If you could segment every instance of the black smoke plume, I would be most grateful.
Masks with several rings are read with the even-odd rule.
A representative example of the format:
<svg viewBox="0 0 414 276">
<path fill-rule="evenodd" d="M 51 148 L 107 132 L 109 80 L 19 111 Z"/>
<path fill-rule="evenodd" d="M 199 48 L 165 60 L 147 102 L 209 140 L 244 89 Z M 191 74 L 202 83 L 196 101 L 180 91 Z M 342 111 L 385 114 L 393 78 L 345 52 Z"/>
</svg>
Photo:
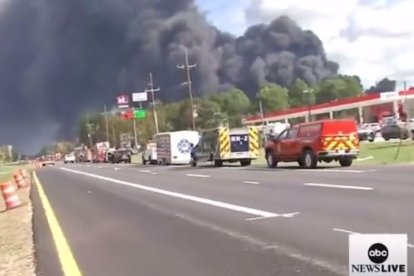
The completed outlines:
<svg viewBox="0 0 414 276">
<path fill-rule="evenodd" d="M 120 92 L 143 91 L 147 85 L 149 72 L 153 73 L 156 84 L 162 89 L 158 96 L 165 101 L 177 100 L 187 96 L 186 89 L 179 84 L 185 81 L 185 72 L 177 70 L 176 65 L 184 62 L 183 45 L 187 47 L 191 63 L 196 63 L 197 67 L 192 72 L 195 94 L 201 96 L 237 86 L 253 96 L 260 84 L 268 81 L 288 86 L 294 79 L 301 78 L 310 83 L 315 83 L 326 77 L 337 73 L 338 65 L 326 59 L 322 43 L 314 33 L 303 30 L 287 17 L 278 18 L 268 25 L 258 25 L 248 28 L 243 36 L 235 37 L 210 25 L 191 0 L 6 0 L 0 6 L 0 144 L 10 143 L 25 151 L 31 151 L 43 143 L 73 134 L 73 129 L 79 113 L 88 109 L 102 108 L 103 104 L 111 104 Z"/>
</svg>

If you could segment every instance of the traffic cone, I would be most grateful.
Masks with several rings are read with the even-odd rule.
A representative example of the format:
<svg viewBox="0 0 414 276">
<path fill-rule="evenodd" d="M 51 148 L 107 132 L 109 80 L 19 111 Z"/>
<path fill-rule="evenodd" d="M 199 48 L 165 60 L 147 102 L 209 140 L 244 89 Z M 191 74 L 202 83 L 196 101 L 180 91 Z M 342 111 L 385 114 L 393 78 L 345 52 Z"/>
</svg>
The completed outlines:
<svg viewBox="0 0 414 276">
<path fill-rule="evenodd" d="M 30 174 L 26 171 L 28 170 L 24 170 L 20 169 L 19 172 L 20 174 L 23 178 L 26 184 L 26 186 L 30 186 L 31 184 L 31 179 Z"/>
<path fill-rule="evenodd" d="M 6 210 L 8 210 L 19 207 L 22 203 L 19 198 L 17 194 L 17 190 L 11 181 L 9 181 L 0 184 L 0 189 L 6 206 Z"/>
<path fill-rule="evenodd" d="M 28 186 L 28 184 L 24 178 L 19 172 L 15 172 L 13 175 L 14 180 L 18 187 L 20 189 L 24 188 Z"/>
</svg>

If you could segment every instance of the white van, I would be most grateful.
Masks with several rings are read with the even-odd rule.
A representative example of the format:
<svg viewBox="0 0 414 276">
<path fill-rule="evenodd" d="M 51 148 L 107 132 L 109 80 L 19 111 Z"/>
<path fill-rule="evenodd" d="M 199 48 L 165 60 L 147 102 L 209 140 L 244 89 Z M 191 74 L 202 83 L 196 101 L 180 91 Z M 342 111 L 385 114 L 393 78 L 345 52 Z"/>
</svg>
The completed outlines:
<svg viewBox="0 0 414 276">
<path fill-rule="evenodd" d="M 156 134 L 154 138 L 157 146 L 157 159 L 158 163 L 165 165 L 180 165 L 189 164 L 191 160 L 191 144 L 194 146 L 198 144 L 200 138 L 200 134 L 196 131 L 176 131 L 174 132 L 168 132 Z"/>
</svg>

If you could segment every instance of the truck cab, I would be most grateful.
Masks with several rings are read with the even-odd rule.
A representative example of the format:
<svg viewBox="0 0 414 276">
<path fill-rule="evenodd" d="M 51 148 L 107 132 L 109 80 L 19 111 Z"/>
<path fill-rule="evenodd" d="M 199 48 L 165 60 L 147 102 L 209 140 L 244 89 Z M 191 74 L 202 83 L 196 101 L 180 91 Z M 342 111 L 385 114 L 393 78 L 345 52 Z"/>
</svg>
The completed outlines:
<svg viewBox="0 0 414 276">
<path fill-rule="evenodd" d="M 276 167 L 279 162 L 298 162 L 300 167 L 309 168 L 315 168 L 318 162 L 326 162 L 339 161 L 340 165 L 346 167 L 352 165 L 353 159 L 356 159 L 359 153 L 359 143 L 357 125 L 355 120 L 341 119 L 335 120 L 324 120 L 300 124 L 285 130 L 279 135 L 268 140 L 265 146 L 265 154 L 268 167 L 272 168 Z"/>
</svg>

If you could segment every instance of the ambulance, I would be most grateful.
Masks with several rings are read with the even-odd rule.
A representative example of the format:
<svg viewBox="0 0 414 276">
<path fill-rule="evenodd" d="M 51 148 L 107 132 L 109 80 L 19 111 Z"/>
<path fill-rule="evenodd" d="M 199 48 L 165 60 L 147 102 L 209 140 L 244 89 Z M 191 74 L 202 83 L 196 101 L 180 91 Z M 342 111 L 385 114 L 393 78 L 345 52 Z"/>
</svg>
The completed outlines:
<svg viewBox="0 0 414 276">
<path fill-rule="evenodd" d="M 221 127 L 210 130 L 203 131 L 201 134 L 200 142 L 195 149 L 191 164 L 193 166 L 197 166 L 198 162 L 211 162 L 216 167 L 222 166 L 224 162 L 231 163 L 235 163 L 239 162 L 241 166 L 249 166 L 253 160 L 257 159 L 259 155 L 259 132 L 256 127 L 250 126 L 252 127 L 233 128 L 225 127 Z"/>
</svg>

